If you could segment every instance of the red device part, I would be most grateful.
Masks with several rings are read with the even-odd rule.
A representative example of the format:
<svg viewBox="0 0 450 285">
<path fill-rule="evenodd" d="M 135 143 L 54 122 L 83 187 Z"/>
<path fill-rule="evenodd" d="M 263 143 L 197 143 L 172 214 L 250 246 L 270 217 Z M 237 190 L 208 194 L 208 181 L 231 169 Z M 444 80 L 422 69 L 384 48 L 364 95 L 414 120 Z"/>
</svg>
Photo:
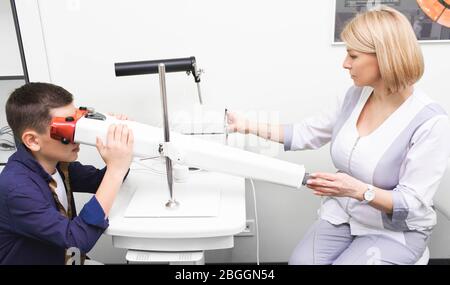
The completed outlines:
<svg viewBox="0 0 450 285">
<path fill-rule="evenodd" d="M 76 124 L 79 119 L 88 113 L 87 108 L 80 107 L 73 116 L 63 117 L 56 117 L 52 118 L 50 130 L 50 136 L 54 139 L 59 140 L 65 144 L 74 143 L 74 137 Z"/>
</svg>

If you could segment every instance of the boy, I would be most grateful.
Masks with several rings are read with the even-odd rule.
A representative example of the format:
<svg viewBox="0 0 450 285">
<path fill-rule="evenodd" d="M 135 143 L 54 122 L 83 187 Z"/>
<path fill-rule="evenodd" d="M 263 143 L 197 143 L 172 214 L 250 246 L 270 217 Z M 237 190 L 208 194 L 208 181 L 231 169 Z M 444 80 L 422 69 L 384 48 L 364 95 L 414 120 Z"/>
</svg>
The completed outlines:
<svg viewBox="0 0 450 285">
<path fill-rule="evenodd" d="M 64 144 L 50 137 L 50 123 L 52 117 L 64 117 L 73 115 L 76 111 L 71 94 L 61 87 L 46 83 L 29 83 L 15 90 L 10 96 L 6 104 L 7 121 L 19 143 L 17 150 L 10 158 L 0 176 L 0 264 L 66 264 L 66 250 L 74 247 L 79 249 L 82 255 L 90 251 L 107 227 L 109 211 L 132 161 L 133 133 L 124 125 L 114 125 L 109 128 L 105 145 L 98 137 L 97 148 L 107 167 L 101 170 L 75 162 L 78 156 L 79 144 Z M 95 194 L 83 208 L 77 217 L 72 192 L 87 192 Z"/>
</svg>

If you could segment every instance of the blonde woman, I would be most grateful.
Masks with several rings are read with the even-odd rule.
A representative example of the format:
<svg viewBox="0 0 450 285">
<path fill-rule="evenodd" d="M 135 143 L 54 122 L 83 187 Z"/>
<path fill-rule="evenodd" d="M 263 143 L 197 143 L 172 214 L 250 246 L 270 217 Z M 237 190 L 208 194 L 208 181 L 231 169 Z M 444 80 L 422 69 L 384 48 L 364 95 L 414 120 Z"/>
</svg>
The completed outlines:
<svg viewBox="0 0 450 285">
<path fill-rule="evenodd" d="M 336 106 L 331 112 L 304 120 L 299 124 L 280 126 L 267 126 L 251 122 L 234 113 L 228 113 L 229 130 L 245 133 L 252 133 L 284 144 L 286 150 L 316 149 L 331 141 L 331 155 L 338 173 L 313 173 L 307 184 L 314 194 L 325 197 L 320 210 L 320 217 L 311 227 L 292 253 L 289 264 L 414 264 L 424 253 L 431 231 L 437 222 L 432 200 L 446 167 L 450 151 L 450 129 L 448 117 L 443 108 L 413 86 L 422 76 L 424 69 L 422 54 L 411 25 L 403 14 L 387 6 L 380 6 L 376 9 L 359 14 L 347 24 L 341 35 L 347 47 L 347 54 L 343 65 L 355 83 L 342 98 L 337 100 Z"/>
</svg>

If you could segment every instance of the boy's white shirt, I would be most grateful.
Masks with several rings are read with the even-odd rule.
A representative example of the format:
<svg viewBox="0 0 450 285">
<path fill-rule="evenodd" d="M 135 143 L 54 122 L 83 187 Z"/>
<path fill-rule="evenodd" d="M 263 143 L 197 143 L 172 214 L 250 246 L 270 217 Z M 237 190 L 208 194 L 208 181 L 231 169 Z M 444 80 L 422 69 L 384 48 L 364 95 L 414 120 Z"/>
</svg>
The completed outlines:
<svg viewBox="0 0 450 285">
<path fill-rule="evenodd" d="M 55 171 L 55 174 L 52 175 L 52 177 L 55 181 L 57 184 L 56 193 L 60 202 L 63 206 L 66 211 L 67 211 L 68 207 L 68 200 L 66 190 L 61 176 L 58 171 Z"/>
</svg>

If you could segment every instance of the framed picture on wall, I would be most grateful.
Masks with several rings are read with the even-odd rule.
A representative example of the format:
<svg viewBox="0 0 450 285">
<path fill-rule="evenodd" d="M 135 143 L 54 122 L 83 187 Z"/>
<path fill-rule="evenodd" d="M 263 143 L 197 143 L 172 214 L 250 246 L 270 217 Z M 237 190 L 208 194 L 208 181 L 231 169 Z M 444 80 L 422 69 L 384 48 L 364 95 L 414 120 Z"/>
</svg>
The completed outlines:
<svg viewBox="0 0 450 285">
<path fill-rule="evenodd" d="M 332 44 L 343 44 L 340 38 L 340 34 L 346 23 L 358 13 L 363 12 L 374 7 L 381 4 L 393 7 L 401 12 L 408 18 L 419 41 L 420 42 L 450 42 L 450 28 L 446 26 L 444 22 L 437 18 L 447 13 L 450 15 L 450 7 L 445 1 L 437 0 L 334 0 L 334 12 L 333 39 Z M 435 5 L 436 9 L 440 9 L 435 16 L 431 13 L 429 9 L 420 7 L 429 4 Z"/>
</svg>

